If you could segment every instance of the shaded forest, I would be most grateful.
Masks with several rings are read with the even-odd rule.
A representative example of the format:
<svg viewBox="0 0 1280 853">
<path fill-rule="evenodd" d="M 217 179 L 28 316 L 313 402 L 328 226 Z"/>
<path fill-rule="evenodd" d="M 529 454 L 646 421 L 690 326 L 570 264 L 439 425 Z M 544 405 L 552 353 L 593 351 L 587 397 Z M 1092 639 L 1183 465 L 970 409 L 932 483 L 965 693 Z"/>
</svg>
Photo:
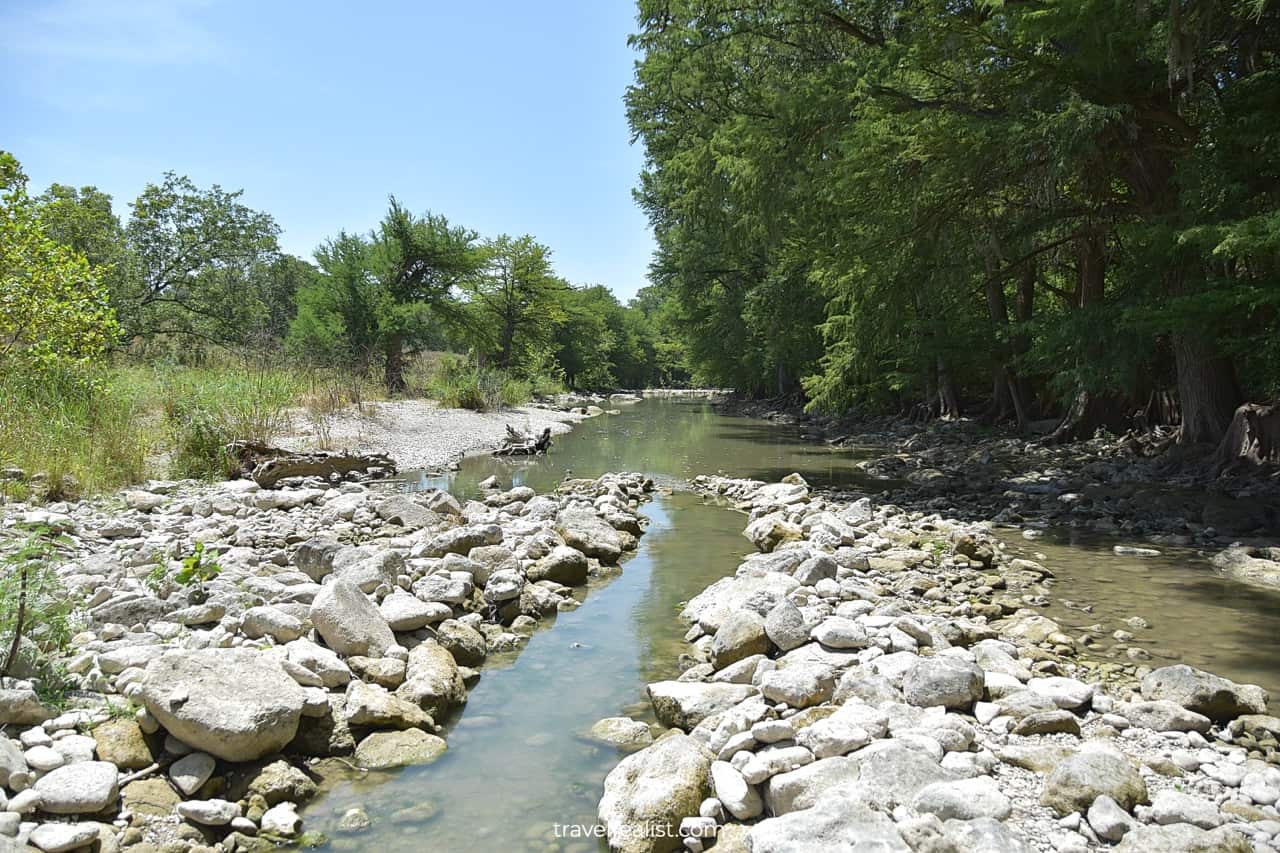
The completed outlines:
<svg viewBox="0 0 1280 853">
<path fill-rule="evenodd" d="M 627 102 L 631 125 L 649 160 L 637 194 L 659 241 L 652 275 L 701 379 L 763 396 L 788 395 L 821 412 L 896 411 L 928 417 L 964 414 L 1022 426 L 1054 419 L 1060 440 L 1091 435 L 1099 427 L 1179 425 L 1181 443 L 1218 442 L 1242 402 L 1274 398 L 1280 388 L 1280 211 L 1280 14 L 1273 3 L 1205 0 L 1038 2 L 746 2 L 642 0 L 633 46 L 643 53 Z"/>
</svg>

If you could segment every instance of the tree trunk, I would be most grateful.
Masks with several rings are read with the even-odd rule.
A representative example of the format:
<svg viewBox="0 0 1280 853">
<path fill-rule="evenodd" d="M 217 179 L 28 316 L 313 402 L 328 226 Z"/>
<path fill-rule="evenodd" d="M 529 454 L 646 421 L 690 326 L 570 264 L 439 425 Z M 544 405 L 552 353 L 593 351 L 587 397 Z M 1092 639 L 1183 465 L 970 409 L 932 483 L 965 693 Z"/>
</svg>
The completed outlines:
<svg viewBox="0 0 1280 853">
<path fill-rule="evenodd" d="M 387 341 L 385 351 L 385 382 L 387 390 L 391 394 L 403 393 L 407 387 L 404 376 L 403 338 L 398 335 L 393 335 Z"/>
<path fill-rule="evenodd" d="M 939 411 L 941 417 L 946 418 L 958 417 L 962 414 L 957 392 L 952 378 L 943 358 L 940 354 L 937 358 Z"/>
<path fill-rule="evenodd" d="M 1061 443 L 1091 438 L 1100 427 L 1114 432 L 1124 432 L 1128 421 L 1124 399 L 1114 394 L 1098 393 L 1082 388 L 1077 393 L 1066 415 L 1051 435 L 1045 440 L 1049 443 Z M 1089 308 L 1102 302 L 1105 295 L 1105 235 L 1100 228 L 1093 227 L 1082 236 L 1077 244 L 1079 270 L 1074 302 L 1077 309 Z M 1086 344 L 1084 358 L 1092 359 L 1100 356 L 1100 341 L 1094 340 Z"/>
<path fill-rule="evenodd" d="M 1259 465 L 1267 463 L 1280 463 L 1280 403 L 1269 405 L 1247 404 L 1238 408 L 1226 433 L 1215 454 L 1215 471 L 1219 475 L 1246 465 Z"/>
<path fill-rule="evenodd" d="M 1197 334 L 1191 332 L 1174 335 L 1173 340 L 1182 422 L 1179 444 L 1216 443 L 1223 439 L 1242 400 L 1232 360 L 1218 353 L 1212 343 Z"/>
<path fill-rule="evenodd" d="M 1028 423 L 1026 399 L 1022 396 L 1024 389 L 1012 365 L 1014 351 L 1009 332 L 1009 312 L 1003 284 L 990 268 L 985 285 L 986 299 L 990 317 L 995 327 L 994 334 L 998 338 L 997 353 L 998 363 L 994 366 L 993 393 L 993 404 L 994 420 L 998 422 L 1013 414 L 1021 431 Z"/>
</svg>

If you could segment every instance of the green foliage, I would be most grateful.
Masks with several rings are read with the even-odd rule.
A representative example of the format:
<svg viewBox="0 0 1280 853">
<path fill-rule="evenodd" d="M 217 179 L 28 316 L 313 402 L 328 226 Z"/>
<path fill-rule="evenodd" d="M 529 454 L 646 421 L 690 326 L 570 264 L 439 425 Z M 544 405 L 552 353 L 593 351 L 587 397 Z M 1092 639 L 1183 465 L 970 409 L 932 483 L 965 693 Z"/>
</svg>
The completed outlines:
<svg viewBox="0 0 1280 853">
<path fill-rule="evenodd" d="M 798 376 L 813 406 L 838 411 L 857 405 L 905 407 L 953 386 L 966 396 L 991 394 L 993 376 L 1026 383 L 1046 412 L 1082 391 L 1097 391 L 1141 405 L 1152 390 L 1179 385 L 1188 433 L 1211 437 L 1196 384 L 1218 383 L 1231 401 L 1232 361 L 1254 395 L 1275 389 L 1276 261 L 1280 53 L 1280 10 L 1265 5 L 1218 2 L 1138 5 L 1102 0 L 1065 4 L 961 4 L 932 0 L 909 7 L 872 3 L 834 4 L 787 0 L 742 4 L 641 0 L 635 46 L 644 53 L 626 101 L 631 124 L 649 159 L 636 196 L 652 222 L 659 247 L 651 275 L 699 378 L 758 392 L 786 392 Z"/>
<path fill-rule="evenodd" d="M 53 533 L 46 526 L 28 529 L 28 536 L 20 542 L 0 543 L 5 552 L 0 557 L 0 675 L 15 674 L 40 679 L 42 690 L 52 698 L 64 683 L 55 661 L 60 652 L 67 648 L 75 629 L 73 600 L 60 583 L 55 569 L 59 547 L 69 543 L 68 538 Z"/>
<path fill-rule="evenodd" d="M 149 184 L 131 205 L 132 213 L 126 229 L 127 246 L 135 273 L 117 299 L 125 340 L 145 343 L 156 336 L 174 337 L 188 344 L 195 342 L 217 345 L 248 345 L 269 331 L 273 312 L 282 309 L 268 304 L 280 296 L 270 272 L 290 273 L 278 267 L 277 225 L 269 215 L 251 209 L 239 202 L 242 192 L 229 192 L 216 185 L 204 191 L 187 178 L 168 171 L 160 184 Z"/>
<path fill-rule="evenodd" d="M 183 586 L 201 585 L 214 579 L 221 572 L 222 568 L 215 558 L 205 556 L 205 546 L 203 542 L 197 541 L 194 545 L 193 552 L 181 560 L 181 567 L 174 577 L 175 582 Z"/>
<path fill-rule="evenodd" d="M 18 497 L 33 497 L 54 500 L 113 489 L 143 479 L 147 454 L 157 439 L 153 421 L 146 416 L 146 389 L 132 382 L 130 376 L 99 368 L 86 375 L 79 370 L 34 376 L 0 370 L 0 465 L 15 467 L 25 472 L 24 480 L 0 481 L 0 486 Z"/>
<path fill-rule="evenodd" d="M 447 356 L 437 361 L 425 384 L 427 393 L 446 408 L 463 408 L 478 411 L 491 411 L 522 405 L 536 394 L 554 393 L 559 390 L 558 383 L 546 376 L 516 377 L 499 369 L 478 366 L 464 358 L 456 356 Z"/>
<path fill-rule="evenodd" d="M 564 316 L 561 297 L 568 289 L 568 284 L 554 275 L 550 249 L 527 235 L 518 238 L 502 235 L 485 243 L 481 250 L 482 265 L 476 274 L 463 281 L 462 288 L 472 308 L 470 330 L 472 339 L 486 358 L 505 371 L 521 368 L 535 371 L 541 366 L 550 350 L 556 325 Z"/>
<path fill-rule="evenodd" d="M 291 372 L 263 367 L 228 368 L 172 371 L 161 375 L 164 420 L 170 433 L 173 450 L 172 471 L 177 476 L 203 478 L 227 477 L 231 472 L 232 462 L 225 449 L 236 439 L 268 443 L 286 428 L 290 410 L 306 390 L 305 378 Z"/>
<path fill-rule="evenodd" d="M 479 268 L 482 259 L 475 246 L 476 233 L 450 224 L 445 217 L 429 213 L 418 218 L 392 198 L 384 221 L 368 237 L 343 233 L 323 244 L 315 254 L 321 273 L 298 292 L 298 311 L 287 338 L 291 354 L 312 364 L 339 364 L 366 374 L 380 366 L 387 389 L 396 394 L 407 388 L 404 376 L 406 357 L 416 351 L 444 343 L 449 323 L 457 322 L 458 314 L 450 293 Z"/>
<path fill-rule="evenodd" d="M 45 375 L 87 381 L 93 377 L 91 369 L 115 338 L 116 324 L 99 277 L 81 254 L 48 237 L 37 206 L 26 194 L 27 179 L 14 156 L 0 150 L 0 374 L 23 374 L 30 378 Z"/>
</svg>

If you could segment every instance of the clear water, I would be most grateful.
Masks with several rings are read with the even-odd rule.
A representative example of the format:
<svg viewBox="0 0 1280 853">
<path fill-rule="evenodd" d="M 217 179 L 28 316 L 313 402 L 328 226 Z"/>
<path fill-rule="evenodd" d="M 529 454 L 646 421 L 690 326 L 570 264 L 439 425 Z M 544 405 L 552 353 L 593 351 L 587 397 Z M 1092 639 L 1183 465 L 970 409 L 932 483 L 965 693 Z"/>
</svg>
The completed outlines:
<svg viewBox="0 0 1280 853">
<path fill-rule="evenodd" d="M 326 793 L 305 811 L 307 828 L 327 832 L 339 850 L 591 851 L 605 848 L 600 841 L 569 837 L 573 825 L 592 826 L 604 777 L 620 758 L 617 752 L 580 737 L 597 719 L 622 714 L 649 719 L 643 685 L 676 674 L 684 627 L 676 617 L 680 604 L 735 568 L 750 546 L 741 535 L 743 516 L 678 490 L 660 494 L 643 509 L 652 524 L 620 576 L 588 589 L 580 609 L 559 615 L 551 630 L 541 630 L 520 653 L 490 659 L 464 710 L 447 723 L 449 752 L 433 765 L 384 774 L 342 773 L 323 786 Z M 550 455 L 530 461 L 472 457 L 452 476 L 413 471 L 403 476 L 402 488 L 445 487 L 462 497 L 475 495 L 477 482 L 494 473 L 507 485 L 526 484 L 545 492 L 568 476 L 591 477 L 610 471 L 641 471 L 673 489 L 689 477 L 720 472 L 772 481 L 798 470 L 813 484 L 878 489 L 855 465 L 873 450 L 835 451 L 803 441 L 798 430 L 759 421 L 718 415 L 706 402 L 650 399 L 580 424 L 571 434 L 557 438 Z M 1101 623 L 1106 638 L 1126 616 L 1141 614 L 1153 627 L 1133 632 L 1143 647 L 1280 691 L 1274 663 L 1280 650 L 1280 597 L 1218 579 L 1198 554 L 1168 551 L 1159 558 L 1119 558 L 1109 551 L 1115 540 L 1022 540 L 1015 535 L 1009 545 L 1030 555 L 1041 553 L 1058 576 L 1052 615 L 1075 630 Z M 332 830 L 343 811 L 358 804 L 368 812 L 374 825 L 360 835 L 344 836 Z M 1064 606 L 1063 599 L 1095 604 L 1091 614 Z"/>
</svg>

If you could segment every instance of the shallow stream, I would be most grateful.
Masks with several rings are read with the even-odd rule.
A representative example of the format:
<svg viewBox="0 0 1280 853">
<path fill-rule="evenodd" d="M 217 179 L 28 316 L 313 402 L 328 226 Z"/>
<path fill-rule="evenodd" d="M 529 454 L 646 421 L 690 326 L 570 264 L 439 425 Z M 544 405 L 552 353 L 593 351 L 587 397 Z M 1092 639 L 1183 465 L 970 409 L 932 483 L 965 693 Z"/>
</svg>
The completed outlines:
<svg viewBox="0 0 1280 853">
<path fill-rule="evenodd" d="M 593 851 L 606 848 L 600 840 L 580 837 L 591 829 L 604 777 L 620 758 L 618 753 L 581 737 L 598 718 L 621 715 L 650 719 L 644 684 L 676 675 L 684 628 L 677 615 L 680 604 L 734 569 L 751 546 L 741 535 L 745 517 L 677 488 L 692 475 L 721 473 L 772 481 L 798 470 L 811 484 L 876 489 L 855 463 L 875 453 L 872 449 L 836 451 L 804 441 L 797 430 L 761 421 L 718 415 L 707 402 L 648 399 L 578 425 L 571 434 L 557 438 L 550 455 L 532 462 L 471 457 L 452 476 L 410 471 L 405 488 L 443 487 L 464 498 L 476 495 L 478 481 L 495 473 L 505 486 L 527 484 L 542 493 L 568 477 L 593 477 L 609 471 L 642 471 L 672 490 L 642 508 L 652 523 L 621 575 L 590 587 L 579 609 L 561 614 L 517 653 L 491 657 L 462 712 L 447 722 L 449 751 L 436 763 L 391 774 L 353 772 L 326 786 L 326 793 L 306 810 L 307 828 L 326 832 L 337 850 Z M 1160 557 L 1119 557 L 1110 552 L 1116 541 L 1099 538 L 1075 541 L 1053 534 L 1028 542 L 1013 531 L 1008 546 L 1028 556 L 1039 554 L 1058 577 L 1050 614 L 1078 634 L 1090 626 L 1109 645 L 1114 629 L 1128 630 L 1159 666 L 1167 654 L 1232 678 L 1260 683 L 1280 696 L 1280 595 L 1222 580 L 1195 552 L 1164 549 Z M 356 805 L 365 808 L 374 825 L 359 835 L 345 836 L 333 830 L 344 811 Z M 1133 630 L 1122 620 L 1141 615 L 1151 627 Z M 1092 607 L 1091 613 L 1062 602 Z"/>
</svg>

